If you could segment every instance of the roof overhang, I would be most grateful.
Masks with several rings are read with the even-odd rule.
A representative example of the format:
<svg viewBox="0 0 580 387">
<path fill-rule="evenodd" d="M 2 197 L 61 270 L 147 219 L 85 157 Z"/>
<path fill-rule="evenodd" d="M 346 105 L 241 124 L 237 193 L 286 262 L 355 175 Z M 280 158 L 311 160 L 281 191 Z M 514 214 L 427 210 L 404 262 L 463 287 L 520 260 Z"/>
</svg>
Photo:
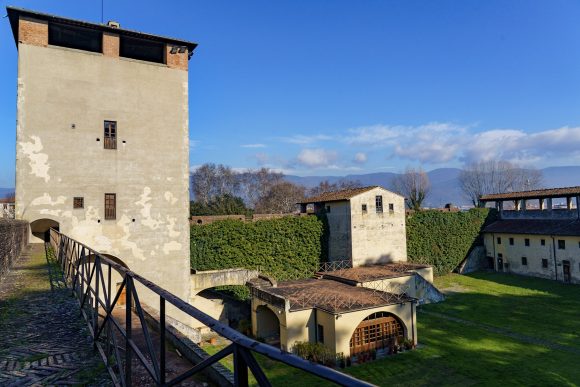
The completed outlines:
<svg viewBox="0 0 580 387">
<path fill-rule="evenodd" d="M 34 11 L 15 7 L 7 6 L 6 8 L 11 27 L 16 45 L 18 46 L 19 37 L 18 36 L 18 20 L 22 16 L 44 21 L 76 26 L 117 34 L 121 36 L 129 36 L 179 46 L 184 46 L 188 48 L 190 58 L 198 44 L 193 42 L 140 32 L 126 29 L 111 27 L 107 25 L 87 22 Z"/>
</svg>

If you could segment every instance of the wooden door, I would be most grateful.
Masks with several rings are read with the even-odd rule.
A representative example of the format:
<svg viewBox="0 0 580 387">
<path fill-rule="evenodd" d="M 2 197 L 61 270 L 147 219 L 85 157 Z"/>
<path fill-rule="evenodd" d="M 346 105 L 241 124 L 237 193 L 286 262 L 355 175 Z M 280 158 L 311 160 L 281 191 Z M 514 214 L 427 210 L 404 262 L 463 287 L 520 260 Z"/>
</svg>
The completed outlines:
<svg viewBox="0 0 580 387">
<path fill-rule="evenodd" d="M 368 316 L 372 318 L 364 319 L 355 330 L 350 341 L 350 349 L 351 355 L 376 349 L 386 348 L 397 340 L 403 337 L 404 333 L 402 325 L 395 317 L 376 313 L 380 316 Z"/>
</svg>

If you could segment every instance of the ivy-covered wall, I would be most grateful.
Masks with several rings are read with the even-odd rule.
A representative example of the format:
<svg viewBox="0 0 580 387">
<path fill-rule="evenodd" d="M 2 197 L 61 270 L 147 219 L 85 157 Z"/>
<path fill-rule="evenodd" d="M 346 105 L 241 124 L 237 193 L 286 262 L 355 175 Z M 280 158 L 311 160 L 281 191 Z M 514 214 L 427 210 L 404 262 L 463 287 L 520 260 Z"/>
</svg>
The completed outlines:
<svg viewBox="0 0 580 387">
<path fill-rule="evenodd" d="M 319 262 L 326 261 L 327 242 L 324 233 L 326 219 L 313 216 L 289 217 L 246 223 L 235 220 L 226 220 L 204 225 L 192 225 L 191 230 L 191 268 L 199 270 L 212 270 L 238 267 L 257 268 L 279 280 L 311 277 L 318 268 Z M 406 218 L 408 259 L 411 262 L 433 265 L 435 274 L 439 275 L 451 272 L 465 258 L 472 247 L 481 243 L 480 230 L 487 224 L 496 219 L 497 211 L 486 209 L 473 209 L 466 212 L 454 212 L 422 211 L 411 214 Z"/>
<path fill-rule="evenodd" d="M 409 262 L 428 264 L 433 266 L 436 275 L 446 274 L 454 270 L 465 257 L 473 246 L 482 244 L 480 232 L 483 227 L 497 218 L 497 211 L 483 208 L 477 208 L 464 212 L 421 211 L 409 215 L 406 220 L 407 232 L 407 242 L 408 258 Z"/>
<path fill-rule="evenodd" d="M 259 267 L 261 271 L 274 277 L 279 280 L 311 277 L 313 273 L 317 271 L 320 260 L 326 260 L 323 256 L 324 234 L 323 220 L 313 216 L 287 217 L 277 219 L 256 221 L 252 223 L 246 223 L 235 220 L 226 220 L 200 226 L 195 225 L 191 227 L 191 268 L 198 270 L 210 270 L 239 267 L 254 268 Z"/>
</svg>

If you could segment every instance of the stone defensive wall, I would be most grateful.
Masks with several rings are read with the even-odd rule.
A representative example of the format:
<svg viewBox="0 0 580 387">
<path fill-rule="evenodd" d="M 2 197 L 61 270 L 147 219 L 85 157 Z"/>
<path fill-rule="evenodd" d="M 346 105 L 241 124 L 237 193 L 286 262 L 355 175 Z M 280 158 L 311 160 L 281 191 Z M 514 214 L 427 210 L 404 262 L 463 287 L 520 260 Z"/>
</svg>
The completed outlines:
<svg viewBox="0 0 580 387">
<path fill-rule="evenodd" d="M 0 217 L 0 277 L 6 274 L 27 244 L 28 244 L 28 222 L 20 220 L 2 219 Z"/>
<path fill-rule="evenodd" d="M 190 220 L 190 225 L 199 225 L 210 224 L 217 221 L 226 220 L 239 220 L 243 222 L 253 222 L 261 220 L 268 220 L 281 218 L 291 216 L 295 217 L 304 216 L 309 216 L 305 213 L 284 213 L 282 214 L 255 214 L 247 216 L 242 214 L 238 215 L 226 215 L 204 216 L 192 216 Z"/>
</svg>

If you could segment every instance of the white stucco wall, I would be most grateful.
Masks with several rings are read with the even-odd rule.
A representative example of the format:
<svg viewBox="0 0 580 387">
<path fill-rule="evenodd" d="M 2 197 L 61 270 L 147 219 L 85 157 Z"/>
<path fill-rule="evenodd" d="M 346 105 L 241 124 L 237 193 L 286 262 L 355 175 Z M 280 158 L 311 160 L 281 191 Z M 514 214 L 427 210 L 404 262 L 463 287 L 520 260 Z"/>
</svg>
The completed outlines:
<svg viewBox="0 0 580 387">
<path fill-rule="evenodd" d="M 353 266 L 368 264 L 407 261 L 404 197 L 382 188 L 375 188 L 350 199 L 352 250 Z M 378 194 L 382 196 L 383 206 L 383 212 L 376 213 L 375 198 Z M 363 214 L 362 207 L 365 203 L 367 207 L 367 212 Z M 394 211 L 389 211 L 389 203 L 393 203 Z"/>
<path fill-rule="evenodd" d="M 132 270 L 188 301 L 190 285 L 189 275 L 188 170 L 188 71 L 168 68 L 164 65 L 104 56 L 100 54 L 58 47 L 39 47 L 20 43 L 18 65 L 16 205 L 17 217 L 31 222 L 45 217 L 58 221 L 62 232 L 101 252 L 118 257 Z M 117 150 L 103 149 L 103 126 L 105 120 L 117 121 Z M 104 220 L 104 193 L 117 193 L 117 220 Z M 158 309 L 158 299 L 151 294 L 144 293 L 140 299 Z M 73 209 L 74 196 L 84 197 L 84 209 Z"/>
</svg>

